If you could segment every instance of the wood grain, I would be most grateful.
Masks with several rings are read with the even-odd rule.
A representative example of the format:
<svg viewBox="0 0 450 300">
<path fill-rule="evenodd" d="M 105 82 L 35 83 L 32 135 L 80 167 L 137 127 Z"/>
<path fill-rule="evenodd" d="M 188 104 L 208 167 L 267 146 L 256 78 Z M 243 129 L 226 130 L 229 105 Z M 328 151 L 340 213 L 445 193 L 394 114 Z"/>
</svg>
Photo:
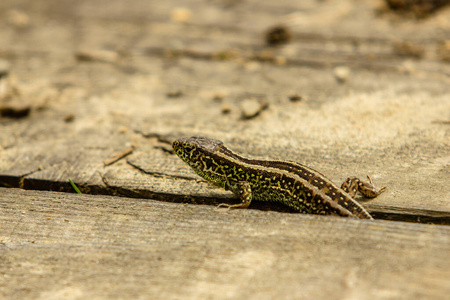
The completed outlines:
<svg viewBox="0 0 450 300">
<path fill-rule="evenodd" d="M 181 297 L 186 299 L 211 298 L 283 298 L 328 299 L 332 298 L 385 299 L 443 299 L 449 293 L 450 264 L 448 258 L 450 251 L 450 227 L 383 221 L 365 221 L 343 218 L 242 210 L 229 211 L 208 206 L 173 204 L 150 200 L 31 191 L 0 188 L 0 196 L 2 208 L 0 212 L 1 235 L 0 296 L 12 299 L 56 298 L 66 296 L 81 298 L 116 298 L 135 297 L 172 299 Z"/>
<path fill-rule="evenodd" d="M 450 10 L 443 9 L 419 21 L 392 15 L 375 1 L 318 1 L 314 0 L 246 1 L 121 1 L 1 0 L 0 5 L 0 110 L 26 106 L 26 113 L 0 117 L 0 187 L 0 210 L 0 298 L 13 299 L 139 298 L 144 299 L 210 298 L 277 299 L 442 299 L 449 295 L 449 227 L 429 224 L 450 224 L 450 128 L 447 122 L 450 110 L 449 89 L 448 39 Z M 281 207 L 258 207 L 244 211 L 228 211 L 215 208 L 216 203 L 235 201 L 230 193 L 205 183 L 170 152 L 170 140 L 197 134 L 222 140 L 232 149 L 246 156 L 297 161 L 317 170 L 339 184 L 349 176 L 370 176 L 378 187 L 387 186 L 385 194 L 363 203 L 378 220 L 374 222 L 291 214 Z M 275 26 L 283 26 L 291 33 L 287 43 L 273 47 L 266 44 L 266 33 Z M 251 119 L 242 118 L 246 103 L 263 103 L 265 109 Z M 67 179 L 73 180 L 86 195 L 64 194 L 72 189 Z M 134 151 L 125 157 L 117 156 L 133 146 Z M 179 202 L 213 205 L 187 205 Z"/>
</svg>

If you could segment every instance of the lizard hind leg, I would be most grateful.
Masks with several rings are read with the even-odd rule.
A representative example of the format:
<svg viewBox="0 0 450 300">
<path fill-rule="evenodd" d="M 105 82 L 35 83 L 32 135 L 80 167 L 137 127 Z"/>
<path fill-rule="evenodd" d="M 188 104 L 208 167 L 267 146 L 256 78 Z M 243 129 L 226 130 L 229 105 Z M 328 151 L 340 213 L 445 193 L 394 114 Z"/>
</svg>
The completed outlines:
<svg viewBox="0 0 450 300">
<path fill-rule="evenodd" d="M 247 182 L 240 182 L 238 183 L 239 189 L 239 197 L 241 201 L 241 203 L 236 204 L 232 205 L 224 203 L 219 204 L 218 207 L 225 207 L 230 209 L 235 208 L 241 208 L 243 209 L 248 208 L 251 202 L 252 198 L 251 185 Z"/>
<path fill-rule="evenodd" d="M 353 176 L 346 179 L 341 186 L 341 190 L 342 189 L 346 192 L 347 192 L 353 199 L 358 191 L 364 196 L 368 198 L 374 198 L 376 197 L 386 190 L 386 186 L 378 190 L 376 188 L 372 182 L 371 178 L 367 175 L 369 182 L 363 181 L 356 177 Z"/>
</svg>

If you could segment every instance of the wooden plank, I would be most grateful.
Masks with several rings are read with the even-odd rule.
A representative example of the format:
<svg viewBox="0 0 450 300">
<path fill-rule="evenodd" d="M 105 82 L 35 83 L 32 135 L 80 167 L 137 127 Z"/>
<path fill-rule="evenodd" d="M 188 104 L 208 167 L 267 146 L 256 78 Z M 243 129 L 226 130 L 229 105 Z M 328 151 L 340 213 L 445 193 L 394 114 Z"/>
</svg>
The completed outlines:
<svg viewBox="0 0 450 300">
<path fill-rule="evenodd" d="M 401 27 L 387 16 L 374 14 L 376 8 L 369 2 L 340 1 L 334 4 L 311 1 L 284 1 L 255 3 L 244 1 L 225 7 L 209 1 L 186 1 L 184 13 L 177 1 L 152 2 L 140 0 L 126 6 L 120 1 L 109 1 L 107 10 L 93 2 L 84 0 L 69 4 L 54 0 L 42 2 L 5 0 L 0 4 L 7 17 L 0 19 L 0 59 L 10 64 L 1 80 L 0 106 L 12 101 L 29 103 L 31 113 L 20 120 L 0 118 L 0 186 L 66 191 L 72 190 L 67 180 L 72 178 L 86 193 L 109 194 L 155 198 L 168 201 L 191 200 L 195 202 L 229 199 L 230 194 L 214 189 L 203 182 L 189 181 L 195 178 L 177 159 L 164 151 L 169 146 L 157 140 L 156 136 L 167 136 L 169 140 L 182 136 L 203 135 L 223 140 L 232 148 L 246 155 L 293 160 L 306 164 L 324 173 L 338 184 L 351 174 L 363 177 L 369 173 L 377 185 L 389 187 L 385 194 L 365 204 L 377 217 L 424 222 L 449 223 L 450 201 L 448 124 L 434 120 L 446 120 L 450 109 L 448 82 L 449 64 L 441 61 L 440 53 L 448 24 L 449 11 L 444 11 L 424 23 L 400 19 Z M 268 28 L 281 22 L 292 32 L 292 40 L 283 47 L 267 47 L 263 36 Z M 242 119 L 242 103 L 248 100 L 262 101 L 269 106 L 255 118 Z M 132 146 L 136 146 L 132 154 L 110 166 L 103 165 L 105 160 Z M 179 20 L 180 14 L 191 15 L 187 20 Z M 146 138 L 142 133 L 151 133 L 155 138 Z M 48 24 L 48 19 L 57 20 L 54 26 Z M 293 95 L 303 100 L 295 102 L 291 101 Z"/>
<path fill-rule="evenodd" d="M 249 210 L 227 210 L 207 206 L 174 204 L 151 200 L 22 190 L 0 188 L 1 209 L 0 214 L 0 295 L 3 299 L 74 298 L 147 298 L 170 299 L 226 298 L 307 299 L 355 298 L 360 299 L 444 299 L 450 292 L 450 227 L 385 221 L 373 221 Z"/>
<path fill-rule="evenodd" d="M 147 198 L 165 201 L 216 205 L 220 203 L 235 203 L 236 199 L 232 193 L 214 186 L 199 178 L 191 169 L 172 154 L 153 148 L 145 147 L 135 150 L 132 155 L 118 163 L 108 166 L 103 166 L 102 162 L 114 151 L 110 149 L 100 149 L 96 151 L 82 152 L 80 145 L 70 145 L 70 150 L 58 152 L 69 156 L 70 160 L 63 156 L 53 155 L 53 152 L 45 153 L 36 152 L 37 147 L 30 146 L 33 151 L 33 155 L 40 157 L 40 161 L 32 159 L 33 163 L 19 159 L 12 165 L 11 170 L 15 172 L 24 168 L 39 168 L 38 172 L 31 172 L 22 179 L 18 176 L 3 177 L 5 182 L 10 178 L 15 179 L 21 187 L 26 189 L 51 190 L 73 192 L 73 188 L 67 183 L 69 178 L 75 181 L 84 193 L 115 195 L 128 197 Z M 396 206 L 397 203 L 382 204 L 372 203 L 373 201 L 362 202 L 376 218 L 438 224 L 450 224 L 450 210 L 445 206 L 428 206 L 423 208 Z M 250 207 L 265 210 L 290 211 L 285 207 L 271 203 L 262 203 L 254 202 Z M 13 182 L 10 186 L 14 186 Z"/>
</svg>

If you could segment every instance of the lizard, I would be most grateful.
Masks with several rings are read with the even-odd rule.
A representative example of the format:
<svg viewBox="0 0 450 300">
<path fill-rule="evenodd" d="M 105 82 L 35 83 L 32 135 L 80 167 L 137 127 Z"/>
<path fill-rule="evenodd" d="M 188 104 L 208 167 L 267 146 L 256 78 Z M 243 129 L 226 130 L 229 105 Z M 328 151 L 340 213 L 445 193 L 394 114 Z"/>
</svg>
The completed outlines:
<svg viewBox="0 0 450 300">
<path fill-rule="evenodd" d="M 200 136 L 195 136 L 188 138 L 182 138 L 174 141 L 172 145 L 175 153 L 199 175 L 210 182 L 232 192 L 240 199 L 240 203 L 232 205 L 223 203 L 218 207 L 239 208 L 247 208 L 252 201 L 269 201 L 281 203 L 300 213 L 305 213 L 327 215 L 334 215 L 366 219 L 373 219 L 367 210 L 354 199 L 357 192 L 368 198 L 375 198 L 384 191 L 386 187 L 377 190 L 368 176 L 369 182 L 363 181 L 353 176 L 344 181 L 340 188 L 322 174 L 302 164 L 291 161 L 250 159 L 237 154 L 226 147 L 222 141 Z"/>
</svg>

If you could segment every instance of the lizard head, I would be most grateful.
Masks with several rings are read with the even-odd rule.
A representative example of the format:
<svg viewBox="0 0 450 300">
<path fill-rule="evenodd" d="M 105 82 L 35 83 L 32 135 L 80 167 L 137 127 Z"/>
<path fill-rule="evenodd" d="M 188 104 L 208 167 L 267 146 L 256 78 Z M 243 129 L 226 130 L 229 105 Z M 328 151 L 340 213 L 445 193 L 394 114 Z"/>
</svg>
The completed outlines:
<svg viewBox="0 0 450 300">
<path fill-rule="evenodd" d="M 211 154 L 215 151 L 217 147 L 223 144 L 221 141 L 204 137 L 194 136 L 195 137 L 183 138 L 179 139 L 173 142 L 173 149 L 176 154 L 185 162 L 195 160 Z"/>
<path fill-rule="evenodd" d="M 179 157 L 182 160 L 190 166 L 200 176 L 214 183 L 220 184 L 223 179 L 221 179 L 222 175 L 218 175 L 216 168 L 217 166 L 212 163 L 213 161 L 214 152 L 218 150 L 223 144 L 221 141 L 204 137 L 195 136 L 188 138 L 182 138 L 173 142 L 173 150 Z"/>
</svg>

